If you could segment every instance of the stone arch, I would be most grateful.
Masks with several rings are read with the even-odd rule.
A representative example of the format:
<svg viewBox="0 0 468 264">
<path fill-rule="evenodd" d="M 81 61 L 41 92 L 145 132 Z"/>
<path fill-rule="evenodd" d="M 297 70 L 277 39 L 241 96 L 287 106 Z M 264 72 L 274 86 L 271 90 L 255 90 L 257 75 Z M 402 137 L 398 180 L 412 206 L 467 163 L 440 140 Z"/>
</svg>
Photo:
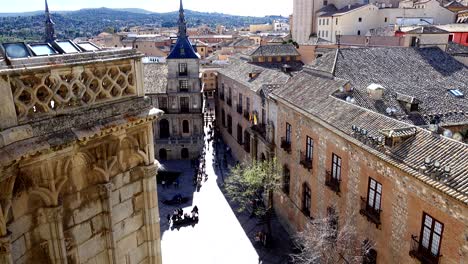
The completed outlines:
<svg viewBox="0 0 468 264">
<path fill-rule="evenodd" d="M 159 137 L 162 138 L 169 138 L 170 136 L 170 128 L 169 121 L 166 119 L 161 119 L 159 122 Z"/>
</svg>

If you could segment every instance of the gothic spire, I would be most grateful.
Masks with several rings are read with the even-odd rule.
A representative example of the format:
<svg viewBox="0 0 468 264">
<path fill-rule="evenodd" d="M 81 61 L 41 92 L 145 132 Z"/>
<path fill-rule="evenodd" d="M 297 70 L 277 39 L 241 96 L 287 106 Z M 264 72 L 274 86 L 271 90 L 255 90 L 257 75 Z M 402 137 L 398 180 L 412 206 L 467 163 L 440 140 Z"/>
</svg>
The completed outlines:
<svg viewBox="0 0 468 264">
<path fill-rule="evenodd" d="M 179 18 L 178 25 L 179 29 L 178 36 L 181 37 L 186 37 L 187 35 L 187 21 L 186 23 L 184 12 L 182 0 L 180 0 Z"/>
<path fill-rule="evenodd" d="M 55 31 L 54 27 L 55 23 L 52 20 L 50 14 L 47 0 L 45 0 L 45 14 L 46 18 L 45 23 L 45 41 L 49 43 L 54 41 L 56 39 L 55 35 Z"/>
</svg>

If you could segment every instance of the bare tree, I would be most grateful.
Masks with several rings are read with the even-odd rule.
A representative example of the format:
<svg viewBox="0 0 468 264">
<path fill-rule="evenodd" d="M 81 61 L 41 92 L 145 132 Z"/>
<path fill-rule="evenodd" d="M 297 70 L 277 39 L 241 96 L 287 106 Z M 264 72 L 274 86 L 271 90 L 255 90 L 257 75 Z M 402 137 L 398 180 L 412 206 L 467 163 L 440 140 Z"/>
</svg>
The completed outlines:
<svg viewBox="0 0 468 264">
<path fill-rule="evenodd" d="M 330 264 L 345 263 L 350 264 L 365 263 L 370 260 L 373 250 L 374 244 L 368 240 L 359 241 L 356 228 L 350 220 L 346 220 L 340 228 L 336 214 L 330 214 L 326 217 L 315 219 L 307 223 L 305 229 L 297 234 L 294 241 L 300 252 L 290 255 L 294 263 L 301 264 Z M 346 219 L 353 219 L 351 217 Z"/>
</svg>

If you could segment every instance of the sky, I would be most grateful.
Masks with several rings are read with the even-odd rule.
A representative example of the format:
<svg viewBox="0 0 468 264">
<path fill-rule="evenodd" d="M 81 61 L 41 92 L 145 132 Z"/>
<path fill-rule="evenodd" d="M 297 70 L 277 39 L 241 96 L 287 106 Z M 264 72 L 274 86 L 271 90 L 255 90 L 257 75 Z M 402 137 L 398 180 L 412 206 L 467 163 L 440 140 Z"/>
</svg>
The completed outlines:
<svg viewBox="0 0 468 264">
<path fill-rule="evenodd" d="M 287 16 L 292 13 L 292 0 L 183 0 L 184 8 L 197 11 L 210 12 L 216 12 L 228 14 L 248 16 L 282 15 Z M 76 10 L 84 8 L 97 8 L 101 7 L 116 8 L 140 8 L 155 12 L 166 12 L 178 10 L 179 4 L 179 0 L 48 0 L 51 11 L 56 10 L 64 11 L 67 10 Z M 44 0 L 0 0 L 1 4 L 0 13 L 35 11 L 44 9 Z"/>
</svg>

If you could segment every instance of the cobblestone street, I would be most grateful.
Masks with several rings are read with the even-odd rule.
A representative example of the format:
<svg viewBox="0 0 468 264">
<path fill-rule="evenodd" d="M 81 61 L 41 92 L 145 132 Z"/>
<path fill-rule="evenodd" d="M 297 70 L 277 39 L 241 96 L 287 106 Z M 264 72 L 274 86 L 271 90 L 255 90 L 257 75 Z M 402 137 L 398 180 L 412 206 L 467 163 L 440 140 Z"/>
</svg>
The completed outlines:
<svg viewBox="0 0 468 264">
<path fill-rule="evenodd" d="M 161 162 L 164 170 L 181 172 L 179 179 L 179 187 L 172 185 L 164 187 L 158 183 L 159 203 L 161 222 L 161 241 L 163 264 L 189 263 L 212 264 L 228 264 L 287 263 L 287 255 L 291 247 L 287 234 L 275 218 L 272 223 L 275 237 L 271 247 L 267 248 L 254 241 L 255 233 L 263 228 L 256 218 L 250 218 L 248 213 L 240 214 L 234 211 L 235 205 L 230 203 L 225 197 L 220 187 L 228 173 L 229 167 L 235 163 L 228 154 L 227 164 L 216 160 L 212 145 L 206 153 L 206 171 L 208 175 L 208 181 L 203 180 L 201 189 L 197 192 L 192 179 L 194 171 L 190 161 L 167 161 Z M 178 207 L 182 207 L 186 213 L 190 213 L 195 204 L 199 210 L 199 222 L 193 226 L 189 225 L 175 229 L 169 224 L 166 217 Z M 161 202 L 166 199 L 170 200 L 175 194 L 180 194 L 184 197 L 188 197 L 189 201 L 181 205 L 166 205 Z M 225 148 L 222 143 L 218 148 L 218 157 L 223 157 Z"/>
</svg>

